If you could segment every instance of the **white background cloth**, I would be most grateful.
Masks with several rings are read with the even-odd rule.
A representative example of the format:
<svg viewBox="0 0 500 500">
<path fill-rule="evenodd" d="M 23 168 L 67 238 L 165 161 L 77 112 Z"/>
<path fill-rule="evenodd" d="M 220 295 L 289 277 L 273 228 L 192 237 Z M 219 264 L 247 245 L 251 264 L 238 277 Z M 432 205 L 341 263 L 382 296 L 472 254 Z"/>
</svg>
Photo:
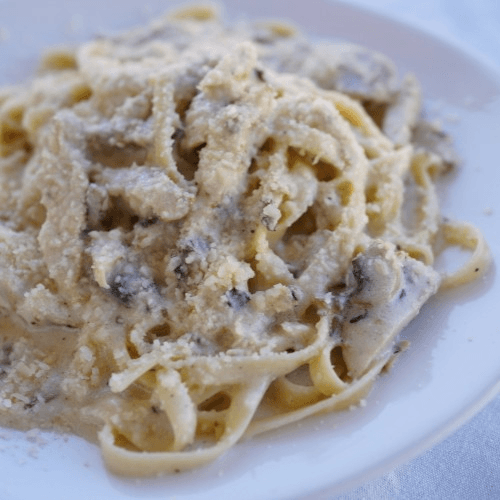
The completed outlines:
<svg viewBox="0 0 500 500">
<path fill-rule="evenodd" d="M 341 495 L 325 497 L 334 500 L 432 500 L 465 500 L 500 499 L 500 396 L 496 399 L 464 426 L 445 440 L 420 456 L 377 479 L 368 482 Z"/>
<path fill-rule="evenodd" d="M 323 497 L 333 500 L 414 500 L 418 499 L 463 500 L 500 499 L 500 396 L 497 396 L 487 407 L 452 435 L 420 456 L 382 476 L 341 495 Z M 368 9 L 417 27 L 475 52 L 486 61 L 500 69 L 500 2 L 493 0 L 351 0 L 344 2 Z"/>
</svg>

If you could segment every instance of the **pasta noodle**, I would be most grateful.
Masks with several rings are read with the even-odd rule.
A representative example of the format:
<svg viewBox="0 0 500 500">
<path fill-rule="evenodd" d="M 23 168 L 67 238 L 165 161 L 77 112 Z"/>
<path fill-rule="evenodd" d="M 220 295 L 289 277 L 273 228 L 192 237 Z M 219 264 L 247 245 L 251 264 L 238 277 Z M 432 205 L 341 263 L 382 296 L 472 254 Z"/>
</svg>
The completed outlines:
<svg viewBox="0 0 500 500">
<path fill-rule="evenodd" d="M 468 223 L 447 221 L 440 215 L 435 181 L 457 162 L 448 136 L 422 118 L 420 85 L 412 74 L 400 79 L 392 62 L 382 55 L 349 43 L 310 44 L 295 28 L 275 21 L 224 26 L 213 7 L 194 7 L 170 13 L 143 29 L 45 53 L 38 75 L 26 84 L 0 89 L 0 378 L 0 422 L 4 425 L 64 429 L 99 442 L 107 465 L 117 474 L 153 475 L 199 466 L 215 459 L 244 437 L 255 435 L 318 413 L 346 409 L 358 403 L 401 348 L 398 335 L 439 287 L 455 287 L 486 272 L 490 252 L 480 232 Z M 451 245 L 470 250 L 470 258 L 458 271 L 441 275 L 433 268 L 435 257 Z"/>
</svg>

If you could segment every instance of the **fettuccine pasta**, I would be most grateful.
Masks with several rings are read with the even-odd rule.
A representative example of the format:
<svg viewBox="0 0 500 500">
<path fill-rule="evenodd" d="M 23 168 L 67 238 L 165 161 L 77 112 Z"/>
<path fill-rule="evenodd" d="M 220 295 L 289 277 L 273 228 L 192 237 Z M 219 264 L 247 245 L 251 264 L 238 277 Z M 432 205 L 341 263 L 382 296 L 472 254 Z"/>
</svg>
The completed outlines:
<svg viewBox="0 0 500 500">
<path fill-rule="evenodd" d="M 0 421 L 4 425 L 64 429 L 99 442 L 106 463 L 116 474 L 151 475 L 192 468 L 212 461 L 242 439 L 323 412 L 343 410 L 359 403 L 402 346 L 398 335 L 438 289 L 468 282 L 486 271 L 490 254 L 480 232 L 468 223 L 446 220 L 440 215 L 435 181 L 457 163 L 447 135 L 422 119 L 420 86 L 413 74 L 400 78 L 393 63 L 382 55 L 349 43 L 309 43 L 294 27 L 273 21 L 224 27 L 213 7 L 193 7 L 166 15 L 145 28 L 45 53 L 38 75 L 26 84 L 0 89 Z M 452 245 L 469 250 L 469 260 L 454 273 L 440 274 L 433 267 L 436 256 Z"/>
</svg>

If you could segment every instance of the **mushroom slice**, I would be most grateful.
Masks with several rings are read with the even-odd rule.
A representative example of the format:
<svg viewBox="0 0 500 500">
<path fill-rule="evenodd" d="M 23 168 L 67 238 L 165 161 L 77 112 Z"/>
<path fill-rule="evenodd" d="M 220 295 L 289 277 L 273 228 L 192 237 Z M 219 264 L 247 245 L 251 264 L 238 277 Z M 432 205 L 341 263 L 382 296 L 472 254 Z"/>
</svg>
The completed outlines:
<svg viewBox="0 0 500 500">
<path fill-rule="evenodd" d="M 397 251 L 393 244 L 377 240 L 364 252 L 358 255 L 352 262 L 352 275 L 355 282 L 355 288 L 344 310 L 344 319 L 340 329 L 343 342 L 343 357 L 351 376 L 358 378 L 370 367 L 373 361 L 378 361 L 389 354 L 397 336 L 418 313 L 423 304 L 437 291 L 440 279 L 439 274 L 430 267 L 408 256 L 405 252 Z"/>
</svg>

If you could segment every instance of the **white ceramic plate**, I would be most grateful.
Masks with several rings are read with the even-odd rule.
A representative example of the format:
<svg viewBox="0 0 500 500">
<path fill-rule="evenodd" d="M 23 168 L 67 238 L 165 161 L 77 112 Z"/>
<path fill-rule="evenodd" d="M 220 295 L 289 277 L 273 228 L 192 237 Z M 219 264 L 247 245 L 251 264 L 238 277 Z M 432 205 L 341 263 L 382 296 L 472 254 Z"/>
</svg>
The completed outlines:
<svg viewBox="0 0 500 500">
<path fill-rule="evenodd" d="M 412 342 L 410 350 L 403 354 L 390 374 L 381 378 L 368 398 L 366 407 L 334 415 L 320 416 L 240 444 L 215 463 L 203 469 L 156 480 L 126 480 L 111 476 L 104 468 L 98 448 L 77 438 L 0 430 L 0 496 L 3 500 L 104 498 L 111 500 L 134 498 L 168 498 L 180 500 L 235 498 L 241 500 L 321 497 L 366 480 L 406 460 L 447 435 L 477 411 L 498 391 L 500 376 L 500 327 L 497 318 L 500 287 L 493 268 L 487 279 L 432 299 L 404 333 Z M 228 17 L 288 17 L 314 36 L 342 37 L 378 49 L 392 57 L 403 71 L 412 70 L 422 82 L 431 116 L 440 115 L 454 138 L 465 165 L 443 190 L 443 212 L 449 217 L 471 221 L 483 230 L 495 257 L 500 257 L 500 213 L 498 143 L 500 136 L 500 76 L 473 55 L 412 28 L 343 4 L 315 0 L 237 1 L 225 1 Z M 147 5 L 129 0 L 106 2 L 95 0 L 26 1 L 0 0 L 0 83 L 19 81 L 31 72 L 41 49 L 48 44 L 82 40 L 97 32 L 145 21 L 176 2 L 149 1 Z"/>
</svg>

